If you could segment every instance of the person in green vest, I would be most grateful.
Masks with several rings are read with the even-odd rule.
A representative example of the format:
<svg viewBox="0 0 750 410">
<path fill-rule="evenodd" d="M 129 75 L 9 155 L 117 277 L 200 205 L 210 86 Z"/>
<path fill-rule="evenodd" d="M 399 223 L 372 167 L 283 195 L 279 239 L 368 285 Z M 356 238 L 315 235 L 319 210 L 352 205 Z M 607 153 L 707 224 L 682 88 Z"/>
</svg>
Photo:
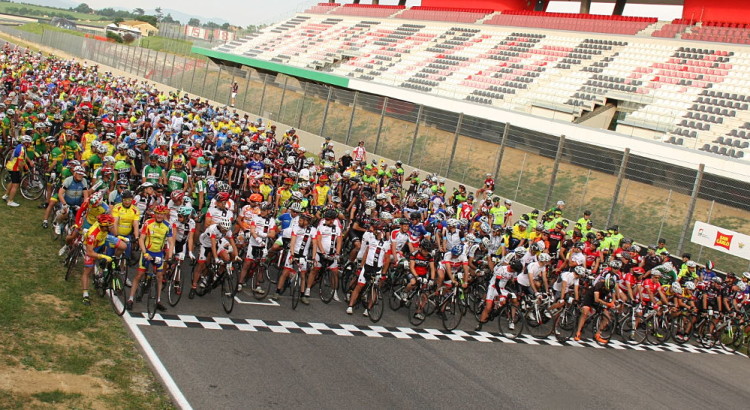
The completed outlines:
<svg viewBox="0 0 750 410">
<path fill-rule="evenodd" d="M 184 170 L 184 163 L 183 159 L 179 157 L 175 157 L 173 160 L 173 164 L 174 168 L 169 171 L 166 176 L 168 190 L 170 193 L 177 190 L 181 190 L 185 191 L 190 188 L 190 180 L 187 173 Z"/>
<path fill-rule="evenodd" d="M 95 147 L 92 143 L 92 150 L 93 152 L 88 158 L 85 162 L 89 170 L 95 171 L 101 167 L 103 162 L 102 155 L 105 155 L 107 151 L 107 148 L 98 144 L 98 141 Z"/>
<path fill-rule="evenodd" d="M 612 249 L 616 249 L 620 247 L 620 243 L 624 236 L 619 231 L 619 226 L 617 225 L 613 225 L 610 229 L 610 246 Z"/>
<path fill-rule="evenodd" d="M 587 234 L 592 232 L 594 231 L 593 226 L 593 221 L 589 219 L 587 219 L 581 229 L 581 231 L 583 236 L 586 237 Z"/>
<path fill-rule="evenodd" d="M 158 159 L 158 155 L 152 153 L 149 157 L 150 161 L 148 165 L 144 166 L 142 172 L 141 176 L 142 180 L 141 183 L 149 182 L 153 184 L 161 183 L 165 176 L 165 173 L 162 167 L 158 165 L 157 161 Z"/>
<path fill-rule="evenodd" d="M 657 242 L 656 251 L 657 256 L 663 254 L 661 253 L 667 252 L 668 254 L 668 250 L 666 247 L 666 239 L 662 238 L 659 238 Z"/>
<path fill-rule="evenodd" d="M 585 210 L 582 217 L 578 219 L 577 223 L 580 224 L 582 231 L 586 226 L 589 220 L 590 222 L 591 214 L 592 212 L 589 210 Z"/>
<path fill-rule="evenodd" d="M 499 196 L 494 196 L 492 199 L 492 206 L 489 211 L 489 214 L 491 218 L 491 224 L 493 228 L 499 227 L 503 227 L 505 224 L 505 213 L 507 210 L 506 206 L 501 205 Z"/>
</svg>

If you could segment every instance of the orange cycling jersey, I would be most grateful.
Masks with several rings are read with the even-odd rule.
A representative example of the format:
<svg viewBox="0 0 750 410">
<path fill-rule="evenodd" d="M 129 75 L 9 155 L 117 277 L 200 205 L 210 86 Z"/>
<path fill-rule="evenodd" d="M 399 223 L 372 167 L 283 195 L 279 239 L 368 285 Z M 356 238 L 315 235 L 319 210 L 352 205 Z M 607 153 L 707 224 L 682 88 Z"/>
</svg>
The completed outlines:
<svg viewBox="0 0 750 410">
<path fill-rule="evenodd" d="M 163 252 L 167 239 L 172 237 L 172 230 L 170 226 L 166 221 L 158 222 L 154 219 L 148 219 L 141 230 L 141 235 L 144 235 L 145 245 L 147 251 L 152 252 Z"/>
</svg>

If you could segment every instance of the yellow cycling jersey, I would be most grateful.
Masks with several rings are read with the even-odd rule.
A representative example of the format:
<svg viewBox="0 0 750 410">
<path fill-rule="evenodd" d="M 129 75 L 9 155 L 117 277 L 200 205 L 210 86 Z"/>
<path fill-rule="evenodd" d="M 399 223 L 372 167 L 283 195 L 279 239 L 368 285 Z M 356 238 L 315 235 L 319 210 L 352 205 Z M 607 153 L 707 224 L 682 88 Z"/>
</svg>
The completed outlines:
<svg viewBox="0 0 750 410">
<path fill-rule="evenodd" d="M 107 213 L 108 209 L 106 206 L 101 205 L 96 207 L 88 207 L 86 215 L 86 220 L 90 225 L 94 225 L 97 221 L 99 216 L 105 213 Z"/>
<path fill-rule="evenodd" d="M 133 230 L 133 222 L 140 219 L 140 213 L 137 207 L 133 205 L 126 207 L 121 204 L 116 204 L 112 210 L 112 217 L 119 218 L 118 229 L 118 235 L 123 236 L 127 236 L 131 234 Z"/>
<path fill-rule="evenodd" d="M 170 226 L 166 221 L 158 222 L 154 219 L 148 219 L 141 230 L 141 235 L 144 235 L 144 244 L 148 252 L 162 252 L 168 239 L 172 237 L 172 230 Z"/>
<path fill-rule="evenodd" d="M 330 191 L 330 187 L 326 185 L 319 185 L 314 188 L 313 192 L 314 198 L 314 206 L 322 206 L 326 204 L 328 193 Z"/>
</svg>

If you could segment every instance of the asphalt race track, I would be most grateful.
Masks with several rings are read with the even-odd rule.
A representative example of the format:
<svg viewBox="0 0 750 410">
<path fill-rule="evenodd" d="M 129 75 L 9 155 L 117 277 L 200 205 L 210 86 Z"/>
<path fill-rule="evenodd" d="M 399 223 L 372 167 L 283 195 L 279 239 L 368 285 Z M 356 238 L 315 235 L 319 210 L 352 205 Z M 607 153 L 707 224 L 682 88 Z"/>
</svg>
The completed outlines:
<svg viewBox="0 0 750 410">
<path fill-rule="evenodd" d="M 228 316 L 221 307 L 217 290 L 189 301 L 186 294 L 177 306 L 149 321 L 144 316 L 145 302 L 136 304 L 131 316 L 191 406 L 197 409 L 234 408 L 344 407 L 369 408 L 445 408 L 457 406 L 523 408 L 747 408 L 750 392 L 744 382 L 750 378 L 750 358 L 716 349 L 710 351 L 692 346 L 628 346 L 614 340 L 605 348 L 590 342 L 560 344 L 552 339 L 540 341 L 527 336 L 512 342 L 497 335 L 494 322 L 485 326 L 486 332 L 473 332 L 476 322 L 472 315 L 465 316 L 459 329 L 452 333 L 445 331 L 435 314 L 416 329 L 408 323 L 405 308 L 395 312 L 386 307 L 381 321 L 374 324 L 359 311 L 349 317 L 342 302 L 321 303 L 314 287 L 310 305 L 291 310 L 291 299 L 286 295 L 276 305 L 267 300 L 258 303 L 248 291 L 239 293 L 232 313 Z"/>
</svg>

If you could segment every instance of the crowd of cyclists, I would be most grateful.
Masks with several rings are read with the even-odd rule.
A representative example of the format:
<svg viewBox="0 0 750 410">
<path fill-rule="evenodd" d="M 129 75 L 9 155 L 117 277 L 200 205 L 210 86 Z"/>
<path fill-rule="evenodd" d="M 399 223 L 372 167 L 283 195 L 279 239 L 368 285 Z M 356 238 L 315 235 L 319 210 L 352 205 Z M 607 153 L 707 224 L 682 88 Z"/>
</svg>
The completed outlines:
<svg viewBox="0 0 750 410">
<path fill-rule="evenodd" d="M 18 49 L 6 44 L 0 56 L 3 71 L 0 109 L 6 202 L 15 207 L 14 195 L 35 183 L 43 185 L 41 226 L 62 239 L 61 259 L 82 251 L 82 302 L 90 305 L 91 280 L 102 274 L 97 267 L 130 258 L 138 267 L 128 278 L 124 308 L 133 309 L 143 277 L 156 274 L 156 310 L 167 311 L 162 294 L 187 292 L 189 300 L 206 294 L 220 275 L 235 274 L 230 297 L 243 290 L 284 303 L 283 294 L 308 305 L 316 285 L 324 302 L 339 301 L 348 315 L 361 306 L 364 315 L 378 321 L 385 303 L 394 311 L 407 306 L 409 322 L 419 324 L 436 311 L 448 329 L 447 317 L 475 316 L 478 330 L 496 317 L 502 333 L 517 337 L 520 328 L 581 341 L 594 317 L 591 334 L 596 342 L 606 344 L 615 332 L 629 332 L 626 341 L 637 341 L 639 329 L 649 341 L 662 341 L 665 331 L 682 343 L 702 329 L 701 342 L 731 322 L 743 327 L 747 312 L 750 273 L 717 275 L 710 261 L 700 266 L 687 254 L 677 258 L 669 253 L 663 240 L 651 246 L 638 246 L 615 226 L 594 230 L 590 212 L 570 216 L 561 200 L 552 209 L 515 216 L 511 202 L 495 193 L 493 177 L 488 174 L 482 188 L 470 193 L 464 185 L 449 190 L 443 177 L 406 171 L 400 162 L 369 160 L 361 142 L 355 152 L 342 151 L 328 139 L 313 151 L 301 146 L 295 129 L 279 130 L 275 125 L 186 94 L 161 91 L 142 81 L 115 76 L 95 66 Z M 170 267 L 184 261 L 185 276 L 169 277 Z"/>
</svg>

